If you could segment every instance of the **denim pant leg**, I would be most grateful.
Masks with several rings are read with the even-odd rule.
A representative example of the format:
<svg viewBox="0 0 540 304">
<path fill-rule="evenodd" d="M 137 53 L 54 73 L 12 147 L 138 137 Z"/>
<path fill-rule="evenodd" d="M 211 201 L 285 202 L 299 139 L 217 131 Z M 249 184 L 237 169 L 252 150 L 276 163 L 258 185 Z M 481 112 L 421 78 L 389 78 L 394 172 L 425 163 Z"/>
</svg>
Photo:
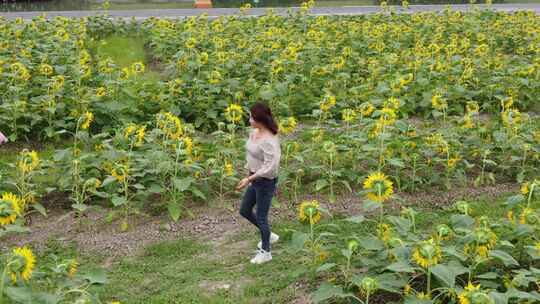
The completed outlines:
<svg viewBox="0 0 540 304">
<path fill-rule="evenodd" d="M 239 212 L 241 216 L 242 216 L 248 220 L 254 225 L 258 227 L 259 227 L 257 221 L 257 220 L 253 212 L 253 207 L 255 206 L 256 202 L 256 191 L 253 185 L 249 185 L 244 194 Z"/>
<path fill-rule="evenodd" d="M 273 196 L 275 192 L 276 186 L 276 180 L 262 180 L 255 183 L 256 195 L 256 203 L 257 207 L 256 212 L 256 217 L 257 223 L 261 233 L 262 249 L 266 251 L 270 251 L 270 236 L 271 232 L 269 223 L 268 222 L 268 217 L 269 211 L 272 201 Z"/>
</svg>

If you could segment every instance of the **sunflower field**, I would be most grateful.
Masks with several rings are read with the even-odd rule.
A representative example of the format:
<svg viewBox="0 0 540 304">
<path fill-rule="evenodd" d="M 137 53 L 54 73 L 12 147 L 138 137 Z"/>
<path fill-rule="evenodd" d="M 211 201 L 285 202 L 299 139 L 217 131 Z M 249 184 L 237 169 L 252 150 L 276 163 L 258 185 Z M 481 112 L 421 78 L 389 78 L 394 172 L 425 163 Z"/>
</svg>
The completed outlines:
<svg viewBox="0 0 540 304">
<path fill-rule="evenodd" d="M 14 143 L 0 149 L 0 238 L 29 231 L 32 216 L 46 216 L 56 197 L 68 202 L 74 216 L 81 219 L 92 206 L 107 206 L 120 232 L 131 230 L 129 218 L 156 204 L 175 222 L 190 215 L 192 203 L 225 208 L 228 200 L 239 198 L 232 188 L 245 175 L 243 158 L 249 106 L 258 100 L 268 102 L 279 122 L 283 152 L 280 176 L 280 200 L 295 210 L 307 229 L 292 233 L 292 246 L 302 254 L 302 261 L 325 279 L 314 293 L 314 300 L 341 303 L 403 303 L 538 303 L 540 299 L 540 225 L 538 168 L 540 164 L 540 17 L 533 12 L 506 13 L 473 7 L 466 13 L 448 9 L 435 13 L 397 13 L 383 2 L 380 13 L 360 16 L 309 16 L 311 1 L 286 17 L 269 10 L 263 17 L 246 17 L 247 5 L 239 15 L 211 19 L 204 15 L 182 19 L 112 20 L 105 15 L 78 19 L 65 17 L 6 20 L 0 17 L 0 130 Z M 38 272 L 40 292 L 23 287 L 30 280 L 37 261 L 29 247 L 16 247 L 5 253 L 0 281 L 0 304 L 5 297 L 21 304 L 32 294 L 52 303 L 72 303 L 73 299 L 101 303 L 88 289 L 106 281 L 102 272 L 77 273 L 77 259 L 55 260 L 54 267 Z M 399 193 L 415 194 L 461 187 L 479 187 L 504 183 L 520 185 L 521 193 L 508 198 L 504 218 L 477 217 L 465 201 L 456 202 L 448 223 L 427 229 L 416 227 L 414 208 L 403 208 L 399 213 L 387 205 L 399 201 Z M 147 59 L 121 66 L 97 50 L 109 36 L 134 36 L 144 40 Z M 363 199 L 363 215 L 336 219 L 322 206 L 336 204 L 340 195 L 353 195 Z M 346 225 L 372 226 L 371 235 L 340 233 Z M 319 197 L 315 200 L 302 200 L 307 193 Z M 45 145 L 54 147 L 47 152 L 36 148 Z"/>
</svg>

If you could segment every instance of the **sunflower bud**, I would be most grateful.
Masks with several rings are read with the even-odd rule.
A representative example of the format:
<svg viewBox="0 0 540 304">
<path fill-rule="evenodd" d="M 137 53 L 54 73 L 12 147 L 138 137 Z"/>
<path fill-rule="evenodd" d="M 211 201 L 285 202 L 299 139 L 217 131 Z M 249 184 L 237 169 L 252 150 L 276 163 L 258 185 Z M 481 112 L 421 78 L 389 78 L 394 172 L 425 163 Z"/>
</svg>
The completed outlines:
<svg viewBox="0 0 540 304">
<path fill-rule="evenodd" d="M 376 291 L 379 287 L 379 284 L 377 280 L 369 277 L 364 277 L 366 278 L 363 278 L 360 284 L 360 287 L 363 292 L 367 294 L 371 294 Z"/>
<path fill-rule="evenodd" d="M 349 251 L 354 253 L 358 248 L 358 241 L 354 240 L 350 240 L 347 245 L 349 250 Z"/>
<path fill-rule="evenodd" d="M 470 211 L 470 205 L 465 201 L 459 201 L 455 203 L 455 205 L 456 209 L 463 214 L 468 215 Z"/>
</svg>

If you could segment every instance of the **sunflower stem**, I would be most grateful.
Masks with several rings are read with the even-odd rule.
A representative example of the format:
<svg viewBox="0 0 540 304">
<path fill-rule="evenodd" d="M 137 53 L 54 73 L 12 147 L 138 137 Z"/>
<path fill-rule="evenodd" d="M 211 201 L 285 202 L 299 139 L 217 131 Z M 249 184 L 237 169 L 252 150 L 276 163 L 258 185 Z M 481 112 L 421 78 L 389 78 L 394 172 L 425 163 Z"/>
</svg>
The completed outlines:
<svg viewBox="0 0 540 304">
<path fill-rule="evenodd" d="M 0 304 L 3 304 L 4 302 L 4 289 L 5 281 L 7 273 L 8 267 L 8 263 L 6 263 L 4 268 L 3 271 L 2 275 L 0 279 Z"/>
<path fill-rule="evenodd" d="M 427 295 L 430 296 L 431 296 L 431 269 L 428 265 L 427 271 L 428 269 L 427 278 Z"/>
</svg>

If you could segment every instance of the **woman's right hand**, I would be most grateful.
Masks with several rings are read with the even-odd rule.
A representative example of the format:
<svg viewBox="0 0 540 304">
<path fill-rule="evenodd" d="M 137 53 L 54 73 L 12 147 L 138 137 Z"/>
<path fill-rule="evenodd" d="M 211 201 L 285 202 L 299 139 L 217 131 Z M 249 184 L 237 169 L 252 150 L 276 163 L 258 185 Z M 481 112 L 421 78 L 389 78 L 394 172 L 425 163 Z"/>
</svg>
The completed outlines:
<svg viewBox="0 0 540 304">
<path fill-rule="evenodd" d="M 247 186 L 250 182 L 251 181 L 247 178 L 243 178 L 238 184 L 236 187 L 237 192 L 238 191 Z"/>
</svg>

